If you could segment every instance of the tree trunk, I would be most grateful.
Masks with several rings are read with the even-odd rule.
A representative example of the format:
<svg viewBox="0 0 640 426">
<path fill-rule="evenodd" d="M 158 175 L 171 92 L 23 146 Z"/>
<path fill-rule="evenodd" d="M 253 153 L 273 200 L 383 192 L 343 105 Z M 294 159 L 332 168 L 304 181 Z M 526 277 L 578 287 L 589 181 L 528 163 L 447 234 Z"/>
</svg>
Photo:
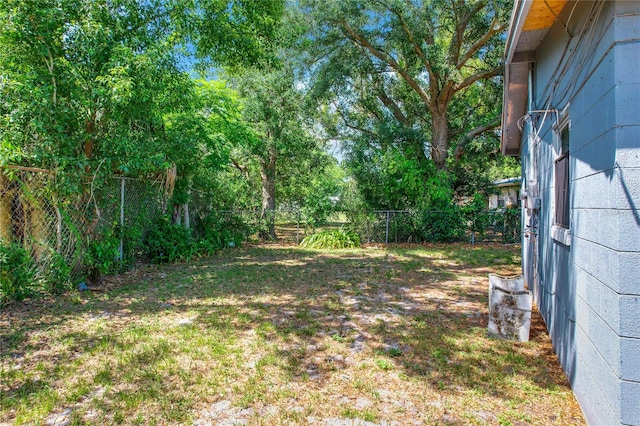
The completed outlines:
<svg viewBox="0 0 640 426">
<path fill-rule="evenodd" d="M 189 229 L 190 229 L 191 224 L 190 223 L 190 215 L 188 205 L 188 203 L 185 203 L 183 206 L 184 220 L 184 228 Z"/>
<path fill-rule="evenodd" d="M 277 157 L 275 147 L 269 147 L 268 161 L 262 161 L 261 166 L 262 200 L 261 221 L 263 225 L 260 231 L 260 238 L 268 240 L 276 240 L 277 236 L 275 230 L 275 208 L 276 204 L 275 200 L 276 178 L 276 161 Z"/>
<path fill-rule="evenodd" d="M 438 170 L 442 170 L 446 168 L 446 163 L 448 156 L 449 141 L 448 140 L 447 105 L 442 105 L 432 109 L 432 132 L 431 155 L 434 163 Z"/>
</svg>

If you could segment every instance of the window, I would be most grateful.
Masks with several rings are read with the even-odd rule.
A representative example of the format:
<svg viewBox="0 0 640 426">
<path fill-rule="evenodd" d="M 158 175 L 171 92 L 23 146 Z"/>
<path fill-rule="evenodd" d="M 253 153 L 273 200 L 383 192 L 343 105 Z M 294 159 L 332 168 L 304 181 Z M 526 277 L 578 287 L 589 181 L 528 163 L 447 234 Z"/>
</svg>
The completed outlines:
<svg viewBox="0 0 640 426">
<path fill-rule="evenodd" d="M 498 208 L 504 208 L 505 206 L 505 200 L 503 198 L 499 198 L 498 201 Z"/>
<path fill-rule="evenodd" d="M 569 171 L 569 125 L 567 120 L 565 119 L 562 127 L 559 132 L 560 157 L 556 160 L 554 169 L 555 173 L 555 224 L 566 228 L 570 228 L 570 217 L 569 194 L 570 190 Z"/>
<path fill-rule="evenodd" d="M 568 107 L 561 114 L 558 122 L 554 129 L 556 137 L 556 143 L 557 151 L 559 155 L 554 164 L 555 198 L 555 206 L 554 225 L 552 228 L 552 238 L 565 245 L 570 245 L 571 236 L 569 231 L 570 227 L 571 210 L 570 205 L 570 143 L 570 122 L 568 116 Z"/>
</svg>

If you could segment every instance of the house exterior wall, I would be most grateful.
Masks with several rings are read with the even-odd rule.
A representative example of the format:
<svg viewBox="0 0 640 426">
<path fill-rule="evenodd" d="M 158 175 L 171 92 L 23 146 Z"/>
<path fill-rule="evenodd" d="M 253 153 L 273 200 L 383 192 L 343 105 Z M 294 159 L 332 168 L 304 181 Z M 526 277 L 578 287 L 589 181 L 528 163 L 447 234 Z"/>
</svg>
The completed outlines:
<svg viewBox="0 0 640 426">
<path fill-rule="evenodd" d="M 561 154 L 560 142 L 553 128 L 561 114 L 554 111 L 534 113 L 523 131 L 522 155 L 525 186 L 529 194 L 524 215 L 523 272 L 546 323 L 556 352 L 589 423 L 640 425 L 640 35 L 640 1 L 580 1 L 568 4 L 560 17 L 567 27 L 557 21 L 536 51 L 529 110 L 567 110 L 569 124 L 570 232 L 560 238 L 554 225 L 555 198 L 554 162 Z M 534 210 L 531 195 L 540 198 L 540 210 Z"/>
<path fill-rule="evenodd" d="M 489 197 L 489 203 L 488 208 L 491 209 L 503 208 L 510 207 L 514 207 L 518 205 L 518 193 L 520 189 L 520 183 L 516 183 L 517 186 L 505 186 L 498 188 L 500 194 L 494 194 Z M 500 205 L 499 200 L 503 200 L 504 204 Z"/>
</svg>

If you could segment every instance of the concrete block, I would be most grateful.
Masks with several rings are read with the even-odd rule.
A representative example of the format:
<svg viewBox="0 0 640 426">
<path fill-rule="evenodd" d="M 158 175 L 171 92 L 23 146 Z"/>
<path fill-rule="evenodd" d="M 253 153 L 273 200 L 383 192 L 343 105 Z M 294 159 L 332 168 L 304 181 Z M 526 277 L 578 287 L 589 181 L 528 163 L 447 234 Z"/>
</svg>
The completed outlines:
<svg viewBox="0 0 640 426">
<path fill-rule="evenodd" d="M 636 295 L 640 294 L 640 284 L 639 280 L 640 274 L 640 252 L 627 252 L 625 253 L 617 253 L 615 260 L 615 268 L 617 276 L 620 277 L 617 281 L 617 286 L 612 286 L 612 288 L 622 294 L 631 295 Z"/>
<path fill-rule="evenodd" d="M 575 139 L 580 140 L 584 140 L 591 135 L 591 141 L 586 144 L 580 145 L 576 143 L 575 147 L 572 145 L 570 154 L 571 162 L 570 166 L 571 176 L 574 180 L 584 177 L 603 172 L 609 172 L 609 176 L 616 165 L 616 131 L 612 128 L 614 124 L 608 123 L 606 129 L 603 128 L 601 133 L 590 133 L 601 129 L 592 129 L 591 126 L 586 126 L 580 129 L 579 133 L 584 132 L 585 136 L 576 135 Z"/>
<path fill-rule="evenodd" d="M 619 420 L 614 409 L 609 402 L 601 390 L 599 384 L 592 375 L 592 366 L 584 364 L 583 360 L 579 359 L 576 365 L 576 373 L 574 377 L 570 378 L 572 389 L 576 397 L 580 404 L 588 424 L 597 425 L 618 424 Z"/>
<path fill-rule="evenodd" d="M 582 352 L 582 346 L 579 347 L 580 356 L 584 356 L 587 361 L 600 363 L 602 369 L 606 365 L 608 372 L 604 375 L 603 380 L 610 374 L 619 376 L 619 369 L 620 349 L 619 336 L 598 316 L 599 315 L 580 299 L 578 299 L 576 309 L 576 323 L 582 332 L 587 336 L 592 343 L 588 345 L 588 352 Z M 587 344 L 585 340 L 582 344 Z"/>
<path fill-rule="evenodd" d="M 556 355 L 566 374 L 570 377 L 575 376 L 577 355 L 576 354 L 577 349 L 575 336 L 576 332 L 576 324 L 566 314 L 565 308 L 559 303 L 556 303 L 556 308 L 553 314 L 553 328 L 554 332 L 550 334 L 551 339 Z M 561 301 L 557 298 L 557 302 Z"/>
<path fill-rule="evenodd" d="M 618 253 L 614 250 L 608 247 L 600 241 L 596 241 L 591 247 L 592 261 L 591 271 L 593 276 L 603 283 L 617 292 L 618 292 L 620 278 L 619 274 L 619 270 L 617 266 L 617 259 Z"/>
<path fill-rule="evenodd" d="M 620 410 L 621 382 L 618 375 L 603 356 L 601 350 L 595 346 L 600 339 L 600 335 L 585 334 L 585 330 L 578 327 L 576 331 L 576 342 L 578 362 L 578 367 L 581 363 L 585 369 L 576 371 L 576 378 L 581 374 L 589 373 L 597 385 L 597 388 L 606 400 L 608 405 L 612 407 L 614 413 L 619 417 Z M 618 364 L 618 358 L 614 358 L 613 363 Z"/>
<path fill-rule="evenodd" d="M 620 296 L 608 286 L 588 274 L 582 272 L 577 274 L 584 282 L 578 284 L 577 294 L 580 299 L 578 303 L 582 303 L 590 308 L 593 312 L 597 314 L 600 318 L 616 335 L 620 335 L 621 323 L 621 319 Z"/>
<path fill-rule="evenodd" d="M 621 352 L 622 356 L 620 360 L 620 376 L 622 380 L 640 382 L 640 339 L 635 339 L 623 338 L 621 341 Z"/>
<path fill-rule="evenodd" d="M 619 127 L 615 130 L 616 150 L 616 160 L 615 158 L 616 167 L 621 168 L 634 168 L 640 166 L 640 125 L 636 126 L 631 126 Z M 636 74 L 640 77 L 640 72 Z"/>
<path fill-rule="evenodd" d="M 640 383 L 636 382 L 624 381 L 621 384 L 621 423 L 627 425 L 640 425 Z"/>
<path fill-rule="evenodd" d="M 640 14 L 639 16 L 640 10 L 636 7 L 636 12 L 626 12 L 615 17 L 613 23 L 615 40 L 618 42 L 624 42 L 628 40 L 640 39 Z M 637 50 L 635 56 L 628 57 L 631 62 L 640 55 L 640 50 Z"/>
<path fill-rule="evenodd" d="M 618 307 L 620 322 L 620 329 L 619 334 L 624 337 L 640 339 L 640 295 L 634 296 L 619 296 L 619 302 Z M 639 362 L 638 364 L 640 368 L 640 351 L 636 352 Z"/>
<path fill-rule="evenodd" d="M 638 114 L 638 99 L 640 99 L 640 83 L 635 83 L 616 87 L 615 92 L 616 99 L 615 110 L 616 126 L 631 126 L 640 125 L 640 114 Z"/>
<path fill-rule="evenodd" d="M 615 1 L 615 13 L 619 15 L 624 15 L 629 14 L 640 13 L 640 2 L 630 1 Z"/>
<path fill-rule="evenodd" d="M 615 208 L 627 210 L 636 210 L 635 216 L 640 222 L 640 217 L 637 216 L 637 211 L 640 211 L 640 167 L 634 168 L 615 168 L 612 189 L 610 193 L 611 200 L 609 201 L 609 205 Z"/>
<path fill-rule="evenodd" d="M 574 209 L 572 212 L 572 221 L 571 232 L 573 236 L 585 240 L 592 242 L 597 242 L 599 232 L 597 227 L 593 226 L 596 222 L 600 215 L 600 209 L 584 208 L 580 209 Z"/>
<path fill-rule="evenodd" d="M 598 282 L 593 276 L 589 274 L 586 270 L 579 266 L 574 264 L 573 268 L 573 278 L 576 283 L 576 296 L 584 300 L 589 306 L 593 305 L 592 298 L 592 290 L 594 286 L 594 282 Z"/>
<path fill-rule="evenodd" d="M 574 235 L 574 239 L 571 248 L 573 257 L 572 261 L 575 266 L 580 268 L 592 275 L 592 247 L 593 243 L 590 241 L 588 241 Z"/>
<path fill-rule="evenodd" d="M 616 91 L 613 82 L 613 66 L 601 83 L 601 87 L 593 88 L 589 91 L 584 89 L 578 94 L 571 104 L 569 113 L 571 122 L 571 134 L 570 138 L 575 139 L 572 134 L 576 131 L 580 138 L 587 138 L 579 143 L 590 143 L 601 133 L 614 126 L 615 122 Z"/>
<path fill-rule="evenodd" d="M 638 216 L 638 211 L 630 210 L 611 210 L 607 217 L 602 219 L 611 218 L 611 222 L 615 221 L 616 223 L 608 227 L 615 232 L 609 235 L 610 239 L 602 243 L 615 250 L 627 252 L 637 251 L 639 247 L 640 235 L 640 216 Z"/>
<path fill-rule="evenodd" d="M 616 45 L 612 52 L 615 59 L 615 84 L 618 85 L 635 84 L 640 83 L 640 73 L 637 72 L 640 67 L 640 42 L 635 42 L 633 43 L 626 43 Z M 640 21 L 635 24 L 640 29 Z M 639 20 L 637 16 L 635 20 Z"/>
</svg>

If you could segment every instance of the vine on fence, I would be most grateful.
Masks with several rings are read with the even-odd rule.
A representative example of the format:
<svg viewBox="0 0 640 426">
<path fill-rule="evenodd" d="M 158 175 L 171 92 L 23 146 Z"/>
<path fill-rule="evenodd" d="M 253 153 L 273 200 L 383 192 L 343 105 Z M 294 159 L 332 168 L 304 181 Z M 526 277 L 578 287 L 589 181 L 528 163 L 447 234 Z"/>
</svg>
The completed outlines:
<svg viewBox="0 0 640 426">
<path fill-rule="evenodd" d="M 513 244 L 520 240 L 520 209 L 508 209 L 504 211 L 486 211 L 480 197 L 464 207 L 454 205 L 438 211 L 341 211 L 323 212 L 322 218 L 307 210 L 272 211 L 265 215 L 257 211 L 215 211 L 206 197 L 199 197 L 185 208 L 192 218 L 178 225 L 172 222 L 164 188 L 157 183 L 118 177 L 103 182 L 91 181 L 90 198 L 81 188 L 78 192 L 56 191 L 55 175 L 41 170 L 12 168 L 9 173 L 0 171 L 0 304 L 45 293 L 60 294 L 85 281 L 96 286 L 104 275 L 122 271 L 140 259 L 156 262 L 171 262 L 191 259 L 196 256 L 211 254 L 226 247 L 237 246 L 248 240 L 257 239 L 265 227 L 265 221 L 275 225 L 276 236 L 285 241 L 298 243 L 307 235 L 304 245 L 332 247 L 356 246 L 362 243 L 406 243 L 487 240 Z"/>
</svg>

